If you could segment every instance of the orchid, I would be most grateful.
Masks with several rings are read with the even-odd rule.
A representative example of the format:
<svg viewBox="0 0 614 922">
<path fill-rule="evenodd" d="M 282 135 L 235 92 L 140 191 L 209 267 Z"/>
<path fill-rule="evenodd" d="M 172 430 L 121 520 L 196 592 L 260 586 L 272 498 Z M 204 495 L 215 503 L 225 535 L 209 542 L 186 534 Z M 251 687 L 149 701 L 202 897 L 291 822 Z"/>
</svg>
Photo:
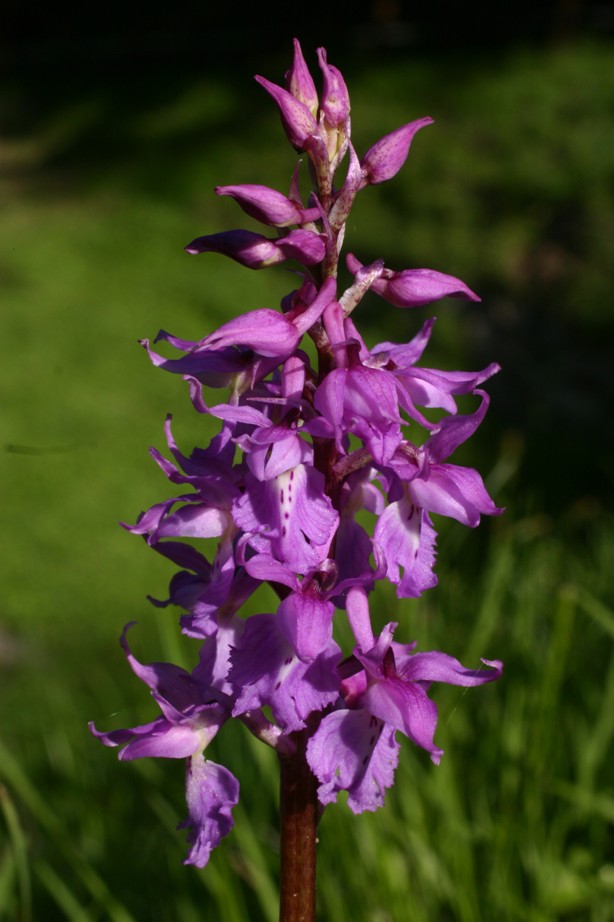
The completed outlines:
<svg viewBox="0 0 614 922">
<path fill-rule="evenodd" d="M 436 742 L 437 706 L 428 694 L 432 682 L 477 687 L 500 677 L 502 662 L 484 659 L 476 670 L 439 651 L 415 652 L 415 644 L 394 640 L 399 620 L 392 620 L 374 637 L 369 602 L 381 581 L 394 584 L 398 598 L 417 597 L 436 586 L 436 516 L 443 515 L 469 527 L 500 513 L 478 472 L 447 460 L 482 424 L 490 400 L 481 386 L 500 369 L 496 362 L 477 372 L 443 371 L 419 365 L 433 331 L 434 320 L 426 320 L 409 343 L 366 344 L 355 323 L 355 313 L 369 289 L 396 307 L 416 309 L 444 297 L 480 300 L 463 281 L 434 269 L 389 270 L 381 258 L 366 264 L 348 253 L 349 284 L 344 288 L 338 273 L 346 223 L 356 197 L 367 188 L 392 179 L 405 163 L 418 131 L 433 122 L 428 116 L 406 124 L 375 141 L 361 158 L 351 144 L 350 98 L 344 78 L 322 49 L 317 50 L 323 86 L 320 95 L 297 40 L 285 86 L 255 78 L 277 105 L 287 140 L 308 159 L 314 189 L 303 202 L 295 170 L 287 194 L 259 183 L 217 186 L 216 193 L 231 197 L 245 213 L 268 228 L 267 234 L 238 229 L 198 237 L 185 248 L 189 254 L 217 253 L 255 270 L 291 260 L 301 282 L 279 305 L 244 311 L 192 342 L 161 330 L 156 339 L 171 358 L 141 341 L 153 365 L 184 377 L 194 410 L 218 423 L 212 443 L 184 455 L 166 421 L 166 452 L 151 448 L 152 458 L 179 493 L 155 503 L 126 528 L 179 568 L 171 580 L 167 599 L 150 599 L 157 607 L 178 607 L 180 629 L 198 644 L 198 663 L 190 673 L 168 662 L 142 666 L 129 649 L 124 632 L 121 642 L 132 671 L 148 686 L 163 715 L 140 727 L 92 733 L 106 746 L 121 747 L 120 758 L 163 757 L 187 760 L 188 862 L 203 868 L 220 839 L 230 831 L 240 787 L 230 770 L 209 760 L 207 750 L 226 720 L 237 720 L 277 752 L 282 764 L 282 919 L 313 919 L 313 881 L 304 877 L 315 858 L 295 843 L 310 840 L 305 827 L 344 790 L 354 813 L 380 808 L 394 779 L 401 732 L 437 764 L 443 753 Z M 264 583 L 274 588 L 279 604 L 244 618 L 241 605 Z M 311 778 L 303 812 L 284 808 L 295 778 Z M 343 651 L 334 632 L 339 617 L 349 618 L 355 646 Z M 457 397 L 474 403 L 473 412 L 459 413 Z M 227 389 L 226 399 L 209 399 L 211 389 Z M 306 338 L 314 344 L 317 361 L 311 359 Z"/>
</svg>

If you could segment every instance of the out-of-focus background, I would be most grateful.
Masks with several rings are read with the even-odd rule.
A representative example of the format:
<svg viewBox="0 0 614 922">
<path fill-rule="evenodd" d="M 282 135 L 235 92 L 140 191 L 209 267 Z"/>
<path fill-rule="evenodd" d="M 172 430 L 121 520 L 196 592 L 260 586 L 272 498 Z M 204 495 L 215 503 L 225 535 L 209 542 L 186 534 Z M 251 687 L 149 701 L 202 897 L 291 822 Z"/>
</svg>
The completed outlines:
<svg viewBox="0 0 614 922">
<path fill-rule="evenodd" d="M 416 136 L 407 164 L 393 182 L 362 192 L 348 228 L 347 246 L 365 262 L 382 255 L 391 268 L 430 267 L 462 278 L 483 297 L 480 305 L 448 300 L 410 313 L 367 297 L 355 318 L 368 342 L 408 340 L 429 315 L 439 317 L 425 364 L 467 370 L 498 360 L 503 372 L 488 384 L 493 406 L 479 433 L 456 460 L 478 466 L 506 515 L 473 531 L 442 521 L 438 568 L 440 586 L 415 602 L 379 593 L 380 621 L 398 620 L 400 639 L 444 650 L 473 665 L 483 656 L 505 660 L 505 678 L 487 689 L 436 689 L 441 718 L 437 739 L 447 752 L 439 768 L 406 742 L 394 788 L 379 814 L 353 817 L 343 802 L 326 810 L 319 837 L 320 919 L 367 922 L 614 919 L 614 654 L 614 537 L 611 506 L 614 295 L 614 8 L 608 3 L 560 0 L 543 4 L 459 4 L 457 8 L 382 0 L 308 14 L 274 3 L 244 11 L 187 1 L 175 12 L 115 3 L 43 12 L 12 2 L 5 6 L 0 79 L 0 276 L 2 329 L 0 470 L 3 509 L 0 644 L 0 919 L 233 922 L 276 919 L 277 832 L 275 759 L 240 728 L 224 727 L 210 754 L 238 775 L 243 791 L 235 828 L 202 872 L 183 867 L 184 834 L 174 828 L 185 815 L 182 764 L 149 759 L 122 766 L 86 732 L 88 719 L 104 729 L 152 720 L 157 708 L 125 663 L 116 639 L 127 620 L 139 620 L 130 638 L 138 658 L 195 662 L 196 646 L 178 636 L 175 613 L 151 608 L 145 596 L 164 598 L 172 568 L 117 525 L 173 492 L 146 450 L 163 446 L 163 417 L 172 411 L 176 437 L 185 450 L 206 440 L 210 431 L 191 409 L 184 383 L 153 368 L 135 342 L 164 328 L 185 339 L 198 339 L 238 312 L 275 304 L 294 285 L 285 268 L 253 273 L 215 255 L 188 258 L 182 246 L 197 235 L 248 224 L 232 201 L 214 196 L 214 185 L 259 181 L 287 191 L 295 160 L 270 99 L 251 79 L 255 72 L 281 83 L 296 34 L 315 72 L 315 47 L 324 44 L 349 85 L 353 106 L 353 139 L 359 153 L 402 123 L 430 114 L 436 123 Z"/>
</svg>

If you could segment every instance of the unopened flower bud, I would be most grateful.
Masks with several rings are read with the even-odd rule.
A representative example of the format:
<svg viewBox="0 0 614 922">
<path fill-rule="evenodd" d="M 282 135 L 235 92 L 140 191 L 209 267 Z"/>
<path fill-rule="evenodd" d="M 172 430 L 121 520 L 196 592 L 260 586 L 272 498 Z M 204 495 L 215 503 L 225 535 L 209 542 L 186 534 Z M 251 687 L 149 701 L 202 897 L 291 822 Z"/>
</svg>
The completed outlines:
<svg viewBox="0 0 614 922">
<path fill-rule="evenodd" d="M 459 279 L 434 270 L 426 269 L 412 269 L 396 272 L 384 268 L 380 276 L 371 282 L 370 289 L 397 307 L 418 307 L 446 297 L 451 297 L 477 301 L 481 299 Z M 349 270 L 359 279 L 365 267 L 351 254 L 347 254 L 346 263 Z"/>
<path fill-rule="evenodd" d="M 243 184 L 245 185 L 222 186 L 216 187 L 215 191 L 219 195 L 228 195 L 234 198 L 243 210 L 250 216 L 263 223 L 274 226 L 282 227 L 301 222 L 301 210 L 296 204 L 281 193 L 262 185 L 254 184 Z"/>
<path fill-rule="evenodd" d="M 349 120 L 350 106 L 349 94 L 344 80 L 339 70 L 335 67 L 327 63 L 326 50 L 320 47 L 317 52 L 320 66 L 323 76 L 323 89 L 320 107 L 325 117 L 327 123 L 330 127 L 345 130 Z"/>
<path fill-rule="evenodd" d="M 318 134 L 318 124 L 308 107 L 289 92 L 261 76 L 255 76 L 256 80 L 272 97 L 278 106 L 283 127 L 286 134 L 291 144 L 298 150 L 308 150 L 312 145 L 308 142 L 311 137 Z"/>
<path fill-rule="evenodd" d="M 433 122 L 433 118 L 425 117 L 403 126 L 382 138 L 371 147 L 364 156 L 361 161 L 364 177 L 362 186 L 378 184 L 390 179 L 401 169 L 407 157 L 413 138 L 417 131 Z"/>
<path fill-rule="evenodd" d="M 285 237 L 273 240 L 243 228 L 195 238 L 185 249 L 191 256 L 206 252 L 217 252 L 229 257 L 250 269 L 260 269 L 293 258 L 305 265 L 311 265 L 321 261 L 325 252 L 325 245 L 317 234 L 304 230 L 293 230 Z"/>
<path fill-rule="evenodd" d="M 304 59 L 299 41 L 295 37 L 294 42 L 294 55 L 292 67 L 286 72 L 286 85 L 288 90 L 294 98 L 303 103 L 315 118 L 318 110 L 318 96 L 314 82 Z"/>
</svg>

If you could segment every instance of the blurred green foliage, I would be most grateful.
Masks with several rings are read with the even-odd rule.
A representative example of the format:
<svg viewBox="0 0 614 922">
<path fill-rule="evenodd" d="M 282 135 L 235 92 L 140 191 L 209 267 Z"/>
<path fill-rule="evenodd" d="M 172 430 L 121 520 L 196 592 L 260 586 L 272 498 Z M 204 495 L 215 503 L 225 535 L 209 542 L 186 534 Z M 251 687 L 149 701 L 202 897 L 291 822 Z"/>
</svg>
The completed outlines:
<svg viewBox="0 0 614 922">
<path fill-rule="evenodd" d="M 485 655 L 506 660 L 503 682 L 476 691 L 440 690 L 439 742 L 448 751 L 438 770 L 410 745 L 403 748 L 398 783 L 381 813 L 354 819 L 343 804 L 326 810 L 320 833 L 320 918 L 395 921 L 416 920 L 609 920 L 614 914 L 613 792 L 610 766 L 614 728 L 614 539 L 607 504 L 612 472 L 612 275 L 614 60 L 608 46 L 588 45 L 475 56 L 340 61 L 352 92 L 355 143 L 360 152 L 398 124 L 429 113 L 437 123 L 417 135 L 406 167 L 392 183 L 363 192 L 348 231 L 347 246 L 365 261 L 384 254 L 390 267 L 427 266 L 460 276 L 483 296 L 483 304 L 442 303 L 427 362 L 464 368 L 498 358 L 504 366 L 480 440 L 459 460 L 479 465 L 507 515 L 473 533 L 453 523 L 442 530 L 438 588 L 414 604 L 380 593 L 382 623 L 393 618 L 422 649 L 440 647 L 470 663 Z M 1 476 L 4 508 L 0 726 L 0 918 L 95 920 L 275 920 L 276 770 L 273 755 L 237 728 L 225 727 L 211 754 L 238 774 L 243 792 L 235 829 L 202 873 L 182 867 L 183 837 L 174 827 L 184 814 L 181 765 L 150 760 L 122 766 L 87 734 L 88 719 L 105 728 L 152 719 L 153 705 L 125 665 L 116 640 L 126 620 L 141 619 L 132 641 L 140 658 L 194 662 L 195 646 L 178 636 L 173 615 L 148 608 L 145 594 L 164 598 L 171 567 L 116 526 L 172 491 L 144 449 L 163 445 L 163 414 L 173 412 L 175 437 L 186 448 L 206 442 L 212 430 L 190 410 L 184 383 L 153 369 L 135 341 L 163 329 L 196 340 L 236 312 L 277 303 L 295 282 L 285 270 L 251 273 L 214 255 L 188 259 L 181 247 L 195 235 L 250 222 L 211 192 L 216 183 L 263 182 L 284 189 L 294 164 L 273 109 L 257 87 L 212 76 L 164 78 L 148 72 L 131 87 L 48 84 L 33 95 L 14 83 L 4 86 L 5 135 L 0 158 L 0 276 L 3 324 Z M 356 318 L 368 341 L 407 340 L 430 313 L 399 311 L 367 298 Z M 265 70 L 280 79 L 286 60 Z"/>
</svg>

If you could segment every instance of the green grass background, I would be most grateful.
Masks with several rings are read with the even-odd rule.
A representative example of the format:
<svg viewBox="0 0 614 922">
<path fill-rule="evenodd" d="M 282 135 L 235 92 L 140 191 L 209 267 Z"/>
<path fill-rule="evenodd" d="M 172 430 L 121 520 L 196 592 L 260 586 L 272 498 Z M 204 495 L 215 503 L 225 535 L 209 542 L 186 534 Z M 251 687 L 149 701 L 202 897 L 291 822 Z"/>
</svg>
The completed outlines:
<svg viewBox="0 0 614 922">
<path fill-rule="evenodd" d="M 612 774 L 614 719 L 614 535 L 609 501 L 612 464 L 611 405 L 614 60 L 609 45 L 579 45 L 555 49 L 513 50 L 494 55 L 341 61 L 352 94 L 354 137 L 359 152 L 403 122 L 430 113 L 437 122 L 417 136 L 405 170 L 389 184 L 363 192 L 348 227 L 347 246 L 364 261 L 382 255 L 393 269 L 424 265 L 460 276 L 483 296 L 482 305 L 442 302 L 427 364 L 470 368 L 498 358 L 505 368 L 490 388 L 494 404 L 479 436 L 458 461 L 478 464 L 506 515 L 475 532 L 442 522 L 438 570 L 441 585 L 418 601 L 399 601 L 383 587 L 374 606 L 380 623 L 398 619 L 400 639 L 418 639 L 420 649 L 442 648 L 472 665 L 482 656 L 505 660 L 503 681 L 480 690 L 436 689 L 441 716 L 437 739 L 447 752 L 439 769 L 408 743 L 384 811 L 356 819 L 343 803 L 327 809 L 320 827 L 319 916 L 322 920 L 607 921 L 614 918 L 614 786 Z M 139 658 L 195 662 L 195 646 L 178 635 L 174 613 L 152 610 L 144 596 L 164 597 L 172 568 L 116 525 L 172 492 L 145 449 L 163 445 L 163 416 L 172 411 L 176 437 L 185 450 L 205 442 L 211 431 L 191 410 L 183 382 L 152 368 L 135 341 L 163 329 L 196 340 L 236 313 L 276 303 L 295 281 L 282 269 L 254 274 L 216 256 L 188 258 L 181 247 L 196 235 L 247 223 L 230 202 L 212 195 L 215 184 L 261 182 L 286 189 L 294 161 L 273 108 L 244 67 L 233 81 L 202 75 L 164 79 L 149 71 L 128 88 L 58 82 L 32 91 L 8 79 L 4 85 L 0 241 L 3 352 L 1 368 L 2 618 L 0 625 L 0 919 L 273 921 L 277 914 L 277 775 L 274 756 L 238 727 L 226 726 L 210 752 L 238 775 L 243 791 L 234 829 L 203 872 L 184 867 L 182 764 L 149 759 L 123 766 L 86 733 L 88 719 L 105 729 L 151 719 L 157 710 L 124 661 L 116 639 L 127 620 L 140 621 L 130 639 Z M 368 341 L 407 340 L 432 311 L 404 312 L 368 297 L 355 316 Z M 279 80 L 287 61 L 266 61 L 266 76 Z"/>
</svg>

